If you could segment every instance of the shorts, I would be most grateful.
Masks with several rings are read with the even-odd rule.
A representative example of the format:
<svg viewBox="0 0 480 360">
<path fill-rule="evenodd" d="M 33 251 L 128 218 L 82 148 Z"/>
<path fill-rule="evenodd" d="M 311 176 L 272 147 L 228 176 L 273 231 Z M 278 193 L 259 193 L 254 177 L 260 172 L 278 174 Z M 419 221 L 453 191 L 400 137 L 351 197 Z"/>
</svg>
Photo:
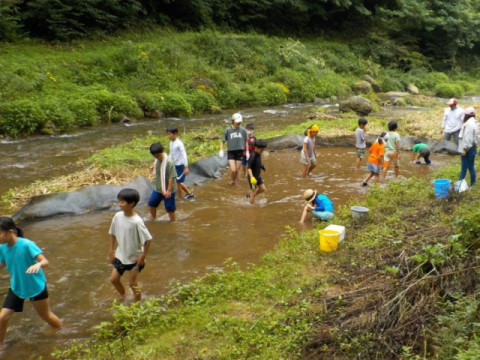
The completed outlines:
<svg viewBox="0 0 480 360">
<path fill-rule="evenodd" d="M 142 271 L 146 264 L 138 266 L 136 263 L 132 264 L 125 264 L 121 263 L 121 261 L 116 258 L 115 258 L 112 264 L 118 273 L 122 276 L 125 271 L 129 271 L 133 269 L 133 268 L 137 268 L 139 273 Z"/>
<path fill-rule="evenodd" d="M 367 171 L 372 172 L 376 174 L 379 174 L 380 172 L 380 166 L 372 163 L 367 163 Z"/>
<path fill-rule="evenodd" d="M 250 178 L 248 178 L 248 180 L 249 186 L 251 190 L 255 190 L 257 186 L 264 184 L 264 181 L 261 176 L 257 176 L 259 177 L 255 177 L 257 181 L 257 185 L 256 183 L 255 187 L 252 187 L 252 185 L 250 181 Z"/>
<path fill-rule="evenodd" d="M 242 161 L 243 157 L 243 150 L 233 150 L 227 152 L 227 159 L 229 160 Z"/>
<path fill-rule="evenodd" d="M 364 159 L 365 157 L 365 150 L 367 149 L 363 148 L 358 148 L 356 149 L 357 153 L 357 157 L 361 159 Z"/>
<path fill-rule="evenodd" d="M 186 165 L 175 165 L 176 173 L 177 173 L 177 177 L 176 179 L 177 183 L 183 183 L 185 180 L 186 176 L 184 172 L 185 166 Z"/>
<path fill-rule="evenodd" d="M 423 157 L 426 163 L 429 158 L 430 154 L 430 152 L 429 148 L 425 147 L 421 149 L 420 149 L 419 153 L 420 157 Z"/>
<path fill-rule="evenodd" d="M 387 151 L 386 153 L 385 151 L 384 162 L 384 168 L 387 169 L 389 168 L 391 162 L 393 162 L 393 163 L 395 167 L 399 167 L 399 162 L 397 153 L 393 151 Z"/>
<path fill-rule="evenodd" d="M 248 165 L 247 164 L 247 161 L 246 154 L 243 155 L 243 156 L 241 165 L 244 166 Z"/>
<path fill-rule="evenodd" d="M 2 308 L 5 308 L 10 309 L 16 312 L 22 312 L 23 310 L 24 299 L 23 299 L 19 297 L 9 288 L 9 290 L 3 304 Z M 48 293 L 46 285 L 44 289 L 40 294 L 39 294 L 29 299 L 31 301 L 36 301 L 43 300 L 48 298 Z"/>
<path fill-rule="evenodd" d="M 175 196 L 176 192 L 172 192 L 170 198 L 165 198 L 164 195 L 154 190 L 151 195 L 148 204 L 149 207 L 158 207 L 161 202 L 164 201 L 164 206 L 166 211 L 169 212 L 175 212 L 176 210 L 176 205 Z"/>
<path fill-rule="evenodd" d="M 310 165 L 316 163 L 316 159 L 314 155 L 313 155 L 310 157 L 308 162 L 306 161 L 303 150 L 301 153 L 300 162 L 305 165 Z"/>
<path fill-rule="evenodd" d="M 313 211 L 312 214 L 313 216 L 322 220 L 327 221 L 331 220 L 334 217 L 334 213 L 330 212 L 322 211 Z"/>
</svg>

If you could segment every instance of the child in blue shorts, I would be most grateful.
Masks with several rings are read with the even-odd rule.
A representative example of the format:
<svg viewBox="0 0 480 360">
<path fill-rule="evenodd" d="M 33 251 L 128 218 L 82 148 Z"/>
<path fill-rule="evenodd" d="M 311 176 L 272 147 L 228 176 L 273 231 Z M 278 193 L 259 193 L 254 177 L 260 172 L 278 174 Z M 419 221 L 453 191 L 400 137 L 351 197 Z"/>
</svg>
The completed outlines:
<svg viewBox="0 0 480 360">
<path fill-rule="evenodd" d="M 155 174 L 155 189 L 152 193 L 148 203 L 151 219 L 152 220 L 156 220 L 157 208 L 163 200 L 164 201 L 164 205 L 171 222 L 175 221 L 176 202 L 175 197 L 177 189 L 176 179 L 177 175 L 173 161 L 165 154 L 163 145 L 159 143 L 155 143 L 150 146 L 150 152 L 156 160 L 154 164 Z"/>
<path fill-rule="evenodd" d="M 178 187 L 177 199 L 180 200 L 182 197 L 182 188 L 186 194 L 184 198 L 186 200 L 190 198 L 194 197 L 194 193 L 188 187 L 185 183 L 185 178 L 189 173 L 188 160 L 184 144 L 178 137 L 178 128 L 175 126 L 169 126 L 167 129 L 167 135 L 170 140 L 170 156 L 174 163 L 177 174 L 176 180 Z"/>
</svg>

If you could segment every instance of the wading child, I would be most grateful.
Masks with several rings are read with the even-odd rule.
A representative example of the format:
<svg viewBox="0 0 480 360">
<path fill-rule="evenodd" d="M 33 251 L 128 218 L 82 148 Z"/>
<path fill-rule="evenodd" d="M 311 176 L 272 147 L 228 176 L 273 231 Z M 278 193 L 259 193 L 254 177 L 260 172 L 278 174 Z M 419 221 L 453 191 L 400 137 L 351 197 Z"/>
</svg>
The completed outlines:
<svg viewBox="0 0 480 360">
<path fill-rule="evenodd" d="M 394 167 L 395 178 L 398 178 L 399 174 L 400 148 L 400 135 L 396 131 L 399 125 L 394 121 L 390 121 L 388 124 L 388 138 L 385 144 L 385 149 L 383 174 L 383 181 L 385 181 L 387 171 L 393 161 Z"/>
<path fill-rule="evenodd" d="M 177 197 L 179 201 L 182 196 L 182 188 L 186 194 L 184 198 L 186 200 L 194 196 L 193 192 L 188 187 L 184 182 L 186 177 L 189 173 L 188 160 L 185 148 L 183 143 L 178 137 L 178 128 L 175 126 L 171 126 L 167 128 L 167 135 L 170 140 L 170 156 L 174 163 L 177 175 L 176 179 L 177 185 Z"/>
<path fill-rule="evenodd" d="M 255 149 L 255 146 L 256 138 L 254 135 L 254 125 L 250 123 L 246 125 L 247 137 L 247 147 L 242 160 L 242 166 L 244 174 L 245 176 L 247 173 L 247 163 L 250 157 L 253 153 Z"/>
<path fill-rule="evenodd" d="M 303 165 L 302 170 L 302 177 L 306 178 L 316 166 L 316 158 L 315 139 L 319 130 L 319 128 L 316 124 L 307 129 L 303 144 L 303 148 L 302 148 L 300 160 Z"/>
<path fill-rule="evenodd" d="M 430 154 L 430 150 L 427 144 L 419 142 L 415 144 L 412 148 L 412 163 L 418 164 L 420 165 L 421 164 L 420 159 L 422 157 L 427 165 L 431 164 L 431 160 L 429 158 Z"/>
<path fill-rule="evenodd" d="M 250 204 L 254 204 L 255 198 L 257 195 L 265 191 L 265 187 L 264 182 L 260 174 L 262 170 L 266 171 L 264 165 L 262 164 L 261 155 L 266 147 L 267 145 L 266 141 L 260 138 L 255 144 L 254 152 L 253 152 L 248 161 L 248 169 L 249 183 L 251 191 L 249 195 L 250 201 L 249 199 Z"/>
<path fill-rule="evenodd" d="M 134 210 L 140 198 L 139 193 L 133 189 L 122 189 L 117 196 L 119 206 L 121 210 L 114 215 L 109 231 L 110 236 L 109 249 L 109 259 L 113 267 L 110 279 L 111 282 L 122 298 L 122 302 L 125 302 L 126 296 L 125 288 L 121 281 L 121 277 L 125 271 L 129 271 L 129 285 L 132 290 L 135 302 L 141 300 L 141 291 L 137 281 L 138 274 L 141 272 L 145 265 L 145 261 L 152 237 L 145 225 L 142 219 Z M 114 251 L 115 244 L 117 244 L 116 250 Z"/>
<path fill-rule="evenodd" d="M 301 225 L 303 223 L 306 217 L 308 212 L 312 212 L 313 216 L 324 221 L 328 221 L 332 219 L 334 215 L 333 203 L 331 201 L 326 195 L 322 194 L 318 194 L 316 190 L 308 189 L 303 193 L 303 198 L 306 202 L 300 221 Z"/>
<path fill-rule="evenodd" d="M 164 206 L 169 216 L 171 222 L 175 221 L 176 202 L 175 197 L 177 189 L 176 179 L 177 175 L 173 161 L 165 154 L 163 146 L 159 143 L 155 143 L 150 146 L 150 152 L 156 160 L 154 164 L 155 178 L 155 189 L 151 195 L 148 203 L 150 214 L 150 220 L 156 220 L 157 209 L 161 202 L 164 201 Z"/>
<path fill-rule="evenodd" d="M 238 184 L 239 171 L 240 171 L 242 163 L 243 153 L 246 149 L 247 135 L 246 130 L 240 126 L 243 120 L 242 114 L 238 113 L 232 114 L 232 125 L 226 129 L 222 138 L 220 145 L 220 151 L 219 156 L 223 157 L 224 154 L 223 149 L 224 143 L 227 142 L 227 157 L 231 175 L 231 180 L 229 185 L 233 185 Z"/>
<path fill-rule="evenodd" d="M 0 220 L 0 268 L 6 267 L 10 277 L 10 287 L 0 312 L 0 346 L 2 346 L 6 333 L 9 320 L 14 312 L 23 312 L 24 299 L 29 299 L 39 316 L 52 327 L 57 329 L 61 328 L 62 323 L 56 315 L 51 311 L 49 301 L 45 277 L 42 268 L 47 266 L 49 263 L 42 251 L 34 242 L 23 237 L 23 231 L 17 227 L 11 218 L 2 216 Z"/>
<path fill-rule="evenodd" d="M 365 118 L 361 117 L 358 121 L 358 127 L 356 130 L 356 148 L 357 154 L 356 165 L 356 169 L 359 169 L 361 161 L 365 156 L 366 142 L 365 137 L 366 129 L 368 122 Z"/>
<path fill-rule="evenodd" d="M 364 180 L 361 185 L 363 186 L 367 186 L 369 180 L 373 177 L 375 177 L 374 184 L 378 183 L 380 175 L 380 169 L 382 165 L 383 161 L 385 147 L 384 143 L 384 139 L 386 136 L 386 132 L 383 132 L 380 136 L 372 145 L 369 150 L 369 157 L 367 163 L 367 171 L 370 172 Z"/>
</svg>

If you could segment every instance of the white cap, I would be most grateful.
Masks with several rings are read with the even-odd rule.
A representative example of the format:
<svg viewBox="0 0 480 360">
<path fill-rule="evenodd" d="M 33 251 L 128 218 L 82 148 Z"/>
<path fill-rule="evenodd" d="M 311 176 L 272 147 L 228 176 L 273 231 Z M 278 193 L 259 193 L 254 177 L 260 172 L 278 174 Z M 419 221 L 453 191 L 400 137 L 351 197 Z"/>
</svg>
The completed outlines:
<svg viewBox="0 0 480 360">
<path fill-rule="evenodd" d="M 234 113 L 232 116 L 232 121 L 233 119 L 235 123 L 241 123 L 243 119 L 242 115 L 239 113 Z"/>
</svg>

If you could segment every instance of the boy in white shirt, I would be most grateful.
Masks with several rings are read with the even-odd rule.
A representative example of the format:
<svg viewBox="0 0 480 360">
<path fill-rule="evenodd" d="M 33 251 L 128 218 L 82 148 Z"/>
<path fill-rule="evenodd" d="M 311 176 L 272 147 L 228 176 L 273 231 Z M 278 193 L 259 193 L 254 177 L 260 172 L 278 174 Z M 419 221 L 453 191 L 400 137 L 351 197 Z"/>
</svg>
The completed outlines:
<svg viewBox="0 0 480 360">
<path fill-rule="evenodd" d="M 174 163 L 177 174 L 176 180 L 178 185 L 177 194 L 178 201 L 182 198 L 182 188 L 186 193 L 184 199 L 186 200 L 195 196 L 193 193 L 184 182 L 186 177 L 189 173 L 188 162 L 186 151 L 183 143 L 178 137 L 178 128 L 175 126 L 169 126 L 167 129 L 167 135 L 170 140 L 170 156 Z"/>
<path fill-rule="evenodd" d="M 117 196 L 119 206 L 121 210 L 114 215 L 110 228 L 109 257 L 110 263 L 114 266 L 110 278 L 111 282 L 120 295 L 124 303 L 127 294 L 121 281 L 121 277 L 125 271 L 129 271 L 129 284 L 132 290 L 134 297 L 134 301 L 140 301 L 141 297 L 141 291 L 137 281 L 138 274 L 141 272 L 145 265 L 145 261 L 152 237 L 149 232 L 140 216 L 133 210 L 140 198 L 139 193 L 134 189 L 122 189 Z M 115 242 L 118 245 L 114 253 Z"/>
</svg>

